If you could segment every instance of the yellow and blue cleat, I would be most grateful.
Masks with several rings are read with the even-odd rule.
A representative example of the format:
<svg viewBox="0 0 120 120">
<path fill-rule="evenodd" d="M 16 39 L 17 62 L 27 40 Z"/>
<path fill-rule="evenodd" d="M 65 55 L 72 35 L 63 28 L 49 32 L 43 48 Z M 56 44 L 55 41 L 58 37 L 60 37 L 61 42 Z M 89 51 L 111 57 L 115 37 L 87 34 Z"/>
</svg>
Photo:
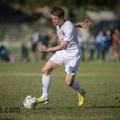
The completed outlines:
<svg viewBox="0 0 120 120">
<path fill-rule="evenodd" d="M 84 104 L 85 100 L 85 91 L 83 89 L 83 93 L 78 93 L 78 105 L 81 106 Z"/>
<path fill-rule="evenodd" d="M 39 103 L 48 104 L 49 100 L 50 99 L 44 100 L 43 98 L 39 97 L 38 99 L 37 97 L 37 102 Z"/>
</svg>

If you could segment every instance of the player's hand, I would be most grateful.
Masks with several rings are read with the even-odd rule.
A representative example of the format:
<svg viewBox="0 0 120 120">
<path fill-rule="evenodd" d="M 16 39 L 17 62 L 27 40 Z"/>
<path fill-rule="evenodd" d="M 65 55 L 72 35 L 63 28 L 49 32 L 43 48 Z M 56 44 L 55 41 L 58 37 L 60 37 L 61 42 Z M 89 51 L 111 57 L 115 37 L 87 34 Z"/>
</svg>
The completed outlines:
<svg viewBox="0 0 120 120">
<path fill-rule="evenodd" d="M 39 47 L 39 51 L 41 51 L 48 52 L 48 48 L 44 45 L 40 45 Z"/>
<path fill-rule="evenodd" d="M 81 23 L 81 27 L 83 28 L 87 28 L 91 25 L 91 21 L 87 19 L 88 20 L 86 20 Z"/>
</svg>

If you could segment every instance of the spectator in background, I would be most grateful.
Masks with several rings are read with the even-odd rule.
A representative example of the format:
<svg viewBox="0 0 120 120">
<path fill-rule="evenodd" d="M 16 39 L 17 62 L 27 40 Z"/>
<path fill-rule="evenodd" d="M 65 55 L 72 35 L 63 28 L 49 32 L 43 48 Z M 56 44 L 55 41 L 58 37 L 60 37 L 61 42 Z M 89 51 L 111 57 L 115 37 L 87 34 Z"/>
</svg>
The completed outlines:
<svg viewBox="0 0 120 120">
<path fill-rule="evenodd" d="M 95 36 L 94 35 L 90 35 L 90 37 L 88 41 L 88 45 L 89 53 L 89 60 L 93 60 L 94 58 L 95 51 L 96 45 L 95 44 L 96 40 L 95 42 Z"/>
<path fill-rule="evenodd" d="M 25 44 L 23 43 L 21 47 L 21 60 L 27 60 L 28 62 L 29 58 L 29 52 L 28 54 L 29 51 Z"/>
<path fill-rule="evenodd" d="M 42 35 L 42 40 L 41 41 L 43 46 L 44 44 L 47 48 L 49 46 L 49 42 L 50 38 L 48 34 L 49 33 L 45 33 L 43 37 Z M 41 58 L 42 60 L 46 60 L 47 54 L 47 52 L 43 51 L 42 50 Z"/>
<path fill-rule="evenodd" d="M 102 60 L 105 60 L 105 54 L 103 46 L 104 46 L 104 43 L 106 39 L 105 34 L 104 36 L 103 31 L 99 31 L 96 37 L 96 41 L 97 53 L 97 58 L 99 61 L 102 57 Z"/>
<path fill-rule="evenodd" d="M 84 44 L 86 41 L 86 39 L 81 35 L 76 36 L 78 37 L 78 41 L 82 50 L 82 60 L 85 60 L 85 50 L 84 52 L 85 48 L 84 50 Z"/>
<path fill-rule="evenodd" d="M 32 60 L 37 60 L 37 54 L 36 51 L 37 53 L 36 49 L 37 51 L 37 46 L 40 39 L 40 36 L 38 31 L 35 31 L 31 38 L 32 44 Z"/>
<path fill-rule="evenodd" d="M 50 41 L 51 43 L 51 47 L 54 47 L 58 45 L 59 43 L 57 35 L 56 35 L 54 32 Z M 52 51 L 53 54 L 56 52 Z"/>
<path fill-rule="evenodd" d="M 113 34 L 112 35 L 112 43 L 113 57 L 113 61 L 116 62 L 118 58 L 117 49 L 117 45 L 119 37 L 118 34 L 119 36 L 118 31 L 119 30 L 115 29 Z"/>
<path fill-rule="evenodd" d="M 8 52 L 6 47 L 2 45 L 0 48 L 0 60 L 4 61 L 8 61 L 9 63 L 9 57 Z"/>
<path fill-rule="evenodd" d="M 110 29 L 109 31 L 108 29 L 105 33 L 106 40 L 105 41 L 103 45 L 103 47 L 105 55 L 105 57 L 107 53 L 108 55 L 109 49 L 112 43 L 112 38 Z"/>
<path fill-rule="evenodd" d="M 111 32 L 112 31 L 108 30 L 107 29 L 106 34 L 105 47 L 105 48 L 107 51 L 112 43 L 112 39 Z"/>
<path fill-rule="evenodd" d="M 117 48 L 118 58 L 120 61 L 120 32 L 118 28 L 116 28 L 115 31 L 115 33 L 118 39 L 117 44 Z"/>
</svg>

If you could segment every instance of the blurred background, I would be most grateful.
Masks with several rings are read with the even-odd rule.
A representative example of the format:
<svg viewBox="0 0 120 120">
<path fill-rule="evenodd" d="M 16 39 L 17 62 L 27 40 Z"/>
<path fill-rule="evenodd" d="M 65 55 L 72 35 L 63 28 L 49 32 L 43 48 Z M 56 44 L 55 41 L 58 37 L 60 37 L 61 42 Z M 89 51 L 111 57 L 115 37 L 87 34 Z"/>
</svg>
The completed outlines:
<svg viewBox="0 0 120 120">
<path fill-rule="evenodd" d="M 74 23 L 80 23 L 89 18 L 92 22 L 91 26 L 87 29 L 77 29 L 78 33 L 78 39 L 81 47 L 83 51 L 83 60 L 97 60 L 101 61 L 102 60 L 118 62 L 120 59 L 120 4 L 120 0 L 85 0 L 0 0 L 0 61 L 7 61 L 13 63 L 18 60 L 23 61 L 34 61 L 47 60 L 52 53 L 38 52 L 38 48 L 39 44 L 43 44 L 50 47 L 59 44 L 59 42 L 56 37 L 55 28 L 51 21 L 50 10 L 55 6 L 62 6 L 65 11 L 65 18 L 70 20 Z"/>
</svg>

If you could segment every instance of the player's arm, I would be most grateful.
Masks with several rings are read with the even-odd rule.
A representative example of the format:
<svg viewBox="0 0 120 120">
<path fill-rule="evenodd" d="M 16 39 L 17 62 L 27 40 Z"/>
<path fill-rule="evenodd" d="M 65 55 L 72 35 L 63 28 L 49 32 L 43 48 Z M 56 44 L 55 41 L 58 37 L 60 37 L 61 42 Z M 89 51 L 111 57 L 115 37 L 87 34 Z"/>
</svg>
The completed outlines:
<svg viewBox="0 0 120 120">
<path fill-rule="evenodd" d="M 80 24 L 75 24 L 73 25 L 77 28 L 88 28 L 90 26 L 91 22 L 91 21 L 87 19 L 87 20 L 84 21 Z"/>
<path fill-rule="evenodd" d="M 44 45 L 40 45 L 39 50 L 41 51 L 50 52 L 62 50 L 66 49 L 69 43 L 70 42 L 66 40 L 61 44 L 57 46 L 53 47 L 51 47 L 49 48 Z"/>
</svg>

